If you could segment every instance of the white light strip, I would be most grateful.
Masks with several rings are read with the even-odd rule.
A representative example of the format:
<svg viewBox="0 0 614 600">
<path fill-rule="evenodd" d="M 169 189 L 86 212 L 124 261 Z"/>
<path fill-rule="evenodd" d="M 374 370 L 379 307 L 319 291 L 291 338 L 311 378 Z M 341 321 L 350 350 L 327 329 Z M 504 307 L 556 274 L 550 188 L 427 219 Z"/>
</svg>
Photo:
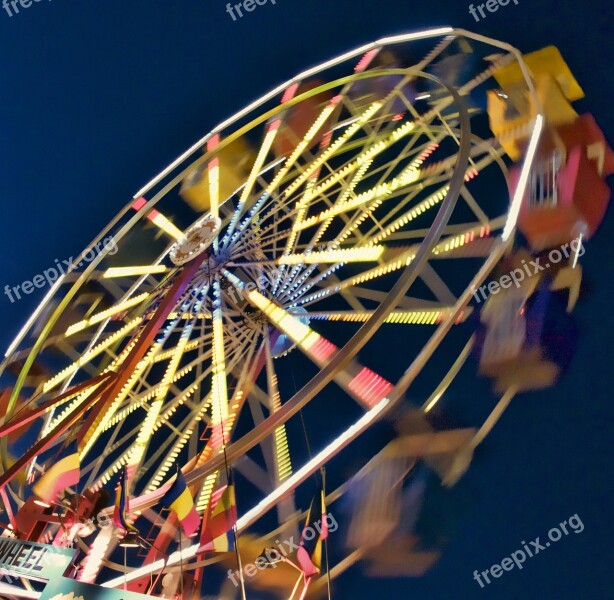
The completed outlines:
<svg viewBox="0 0 614 600">
<path fill-rule="evenodd" d="M 515 192 L 510 208 L 509 214 L 501 236 L 505 243 L 515 228 L 520 210 L 525 194 L 527 185 L 535 154 L 537 150 L 538 144 L 543 127 L 544 119 L 542 115 L 537 115 L 533 131 Z"/>
<path fill-rule="evenodd" d="M 58 289 L 65 279 L 66 275 L 64 275 L 59 279 L 57 280 L 43 299 L 26 323 L 19 332 L 12 343 L 7 350 L 4 357 L 8 357 L 16 348 L 21 342 L 34 321 L 40 314 L 45 307 L 48 301 Z"/>
<path fill-rule="evenodd" d="M 322 450 L 300 469 L 287 479 L 273 492 L 240 518 L 237 522 L 237 531 L 241 531 L 249 526 L 263 514 L 275 505 L 283 495 L 294 488 L 306 479 L 333 455 L 344 447 L 372 424 L 391 401 L 386 397 L 366 413 L 353 425 L 340 435 L 337 439 Z M 195 544 L 183 550 L 181 554 L 177 551 L 170 555 L 167 562 L 161 559 L 133 571 L 125 576 L 121 576 L 100 585 L 104 587 L 111 588 L 122 586 L 125 581 L 133 581 L 162 569 L 179 563 L 195 556 L 200 544 Z"/>
<path fill-rule="evenodd" d="M 407 34 L 402 34 L 395 36 L 391 36 L 381 39 L 376 42 L 376 46 L 382 46 L 407 41 L 425 38 L 453 33 L 453 28 L 449 27 L 443 27 Z"/>
<path fill-rule="evenodd" d="M 159 274 L 165 273 L 170 270 L 164 265 L 157 265 L 135 266 L 129 267 L 114 267 L 108 268 L 103 275 L 103 278 L 129 277 L 138 275 Z"/>
<path fill-rule="evenodd" d="M 89 343 L 84 353 L 89 351 L 94 347 L 108 324 L 108 320 L 106 320 L 99 328 L 93 338 Z M 126 298 L 130 298 L 141 286 L 148 276 L 144 274 L 133 286 L 126 296 Z M 76 370 L 65 382 L 61 394 L 71 385 Z M 172 243 L 154 264 L 155 265 L 159 264 L 166 256 L 171 251 Z M 32 460 L 28 469 L 28 477 L 30 477 L 37 459 L 38 455 Z M 50 423 L 55 413 L 55 406 L 49 414 L 45 427 Z"/>
<path fill-rule="evenodd" d="M 578 239 L 577 250 L 575 254 L 573 259 L 572 268 L 574 269 L 576 268 L 579 256 L 580 256 L 579 253 L 582 248 L 582 241 L 583 235 L 581 232 L 579 236 L 577 239 Z"/>
<path fill-rule="evenodd" d="M 144 576 L 168 567 L 188 560 L 196 555 L 199 544 L 194 544 L 181 552 L 177 551 L 171 554 L 166 562 L 162 559 L 157 560 L 141 568 L 101 584 L 101 587 L 112 588 L 119 587 L 128 582 L 136 580 Z"/>
<path fill-rule="evenodd" d="M 274 506 L 282 496 L 293 489 L 306 479 L 332 456 L 342 449 L 369 426 L 389 404 L 390 400 L 386 397 L 366 413 L 353 425 L 344 432 L 334 441 L 316 455 L 286 480 L 273 492 L 240 518 L 237 522 L 237 530 L 241 531 L 249 526 L 267 511 Z"/>
<path fill-rule="evenodd" d="M 13 586 L 2 583 L 0 583 L 0 594 L 2 594 L 2 597 L 13 597 L 26 598 L 37 599 L 43 594 L 34 590 L 26 590 Z"/>
<path fill-rule="evenodd" d="M 453 27 L 442 27 L 406 34 L 384 38 L 351 51 L 314 67 L 298 75 L 294 78 L 278 86 L 267 94 L 256 100 L 243 109 L 221 123 L 180 156 L 136 193 L 133 198 L 137 199 L 143 196 L 191 155 L 198 150 L 216 133 L 244 117 L 254 109 L 283 93 L 289 87 L 298 81 L 312 76 L 326 68 L 331 67 L 381 46 L 388 44 L 420 39 L 453 33 Z"/>
</svg>

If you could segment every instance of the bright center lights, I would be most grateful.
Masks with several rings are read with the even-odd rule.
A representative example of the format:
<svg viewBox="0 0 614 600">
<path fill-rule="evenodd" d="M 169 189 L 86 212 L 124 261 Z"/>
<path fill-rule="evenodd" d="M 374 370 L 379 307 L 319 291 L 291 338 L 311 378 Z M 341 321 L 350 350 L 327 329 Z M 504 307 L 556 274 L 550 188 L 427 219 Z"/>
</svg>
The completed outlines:
<svg viewBox="0 0 614 600">
<path fill-rule="evenodd" d="M 221 229 L 222 224 L 219 217 L 208 216 L 194 223 L 173 247 L 170 252 L 170 258 L 175 265 L 181 266 L 204 252 L 211 245 Z"/>
<path fill-rule="evenodd" d="M 278 264 L 294 265 L 307 264 L 314 264 L 337 263 L 342 262 L 346 263 L 361 262 L 371 262 L 376 261 L 381 257 L 385 250 L 385 246 L 371 246 L 371 247 L 348 249 L 333 250 L 317 252 L 313 252 L 306 254 L 292 254 L 280 257 Z"/>
</svg>

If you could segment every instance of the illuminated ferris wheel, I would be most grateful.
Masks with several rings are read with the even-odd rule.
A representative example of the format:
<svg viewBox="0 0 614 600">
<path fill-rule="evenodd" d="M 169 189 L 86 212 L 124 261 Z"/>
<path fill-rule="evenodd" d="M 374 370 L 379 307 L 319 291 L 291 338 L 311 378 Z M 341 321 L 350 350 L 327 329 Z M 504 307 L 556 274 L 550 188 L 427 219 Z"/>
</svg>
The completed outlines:
<svg viewBox="0 0 614 600">
<path fill-rule="evenodd" d="M 298 75 L 220 124 L 139 191 L 91 244 L 101 250 L 95 258 L 58 279 L 11 346 L 1 367 L 8 408 L 1 439 L 3 504 L 15 521 L 29 523 L 26 538 L 57 545 L 75 544 L 80 556 L 70 577 L 80 581 L 169 598 L 180 592 L 227 598 L 264 592 L 282 596 L 323 593 L 327 584 L 359 560 L 375 560 L 363 549 L 330 548 L 330 568 L 303 593 L 291 564 L 263 571 L 238 588 L 223 576 L 237 561 L 253 562 L 266 545 L 297 532 L 314 473 L 347 457 L 360 457 L 363 468 L 390 472 L 355 440 L 392 415 L 408 415 L 386 459 L 401 461 L 400 478 L 409 475 L 417 457 L 426 457 L 442 479 L 459 476 L 456 451 L 467 445 L 474 431 L 442 432 L 438 439 L 427 417 L 468 356 L 472 294 L 510 247 L 542 122 L 540 104 L 519 52 L 505 44 L 448 28 L 396 36 L 366 45 Z M 218 486 L 232 474 L 237 494 L 236 553 L 207 554 L 197 538 L 182 538 L 177 517 L 158 504 L 178 469 L 182 470 L 199 514 L 207 516 Z M 492 132 L 482 101 L 497 84 L 492 74 L 511 65 L 521 70 L 523 93 L 534 102 L 535 111 L 513 129 L 527 140 L 518 158 L 521 181 L 510 198 L 506 181 L 510 161 L 503 137 Z M 37 504 L 30 487 L 72 441 L 78 444 L 80 479 L 73 491 L 81 504 L 64 501 L 65 522 L 39 518 L 54 509 Z M 111 514 L 112 493 L 124 468 L 128 475 L 129 517 L 144 543 L 125 560 L 117 529 L 84 526 L 83 511 Z M 405 394 L 427 365 L 439 381 L 421 407 L 409 408 Z M 329 468 L 327 492 L 330 504 L 342 497 L 360 464 L 354 470 Z M 453 329 L 457 332 L 447 354 L 438 355 Z M 20 598 L 17 582 L 4 593 Z"/>
</svg>

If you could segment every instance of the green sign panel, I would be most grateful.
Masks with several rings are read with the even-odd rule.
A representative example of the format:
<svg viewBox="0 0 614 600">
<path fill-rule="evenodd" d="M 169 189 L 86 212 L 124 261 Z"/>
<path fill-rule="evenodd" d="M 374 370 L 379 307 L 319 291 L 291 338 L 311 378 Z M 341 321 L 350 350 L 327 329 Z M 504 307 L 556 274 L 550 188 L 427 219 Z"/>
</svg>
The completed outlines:
<svg viewBox="0 0 614 600">
<path fill-rule="evenodd" d="M 0 538 L 0 574 L 19 576 L 41 581 L 46 581 L 63 575 L 71 563 L 75 555 L 75 549 L 60 547 L 18 540 L 10 538 Z"/>
<path fill-rule="evenodd" d="M 102 587 L 84 583 L 62 577 L 60 577 L 50 582 L 45 588 L 40 596 L 39 600 L 155 600 L 153 597 L 132 592 Z"/>
</svg>

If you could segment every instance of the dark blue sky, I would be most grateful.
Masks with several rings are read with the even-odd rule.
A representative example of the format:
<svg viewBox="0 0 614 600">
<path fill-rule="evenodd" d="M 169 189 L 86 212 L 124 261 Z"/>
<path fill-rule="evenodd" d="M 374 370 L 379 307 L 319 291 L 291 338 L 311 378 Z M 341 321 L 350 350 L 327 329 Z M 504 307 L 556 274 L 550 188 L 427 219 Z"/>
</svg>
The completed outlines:
<svg viewBox="0 0 614 600">
<path fill-rule="evenodd" d="M 77 254 L 146 181 L 218 122 L 276 84 L 311 65 L 378 37 L 429 26 L 453 25 L 504 40 L 527 52 L 552 43 L 558 46 L 587 94 L 581 108 L 593 113 L 613 143 L 611 59 L 611 1 L 593 0 L 588 4 L 566 0 L 518 0 L 478 23 L 469 15 L 466 0 L 432 2 L 425 0 L 277 0 L 234 22 L 225 11 L 225 0 L 80 0 L 44 0 L 10 18 L 0 10 L 0 216 L 1 288 L 30 278 L 58 260 Z M 583 261 L 589 288 L 575 311 L 582 331 L 576 358 L 566 378 L 554 389 L 517 398 L 480 452 L 462 486 L 471 491 L 472 503 L 457 536 L 436 568 L 422 580 L 356 583 L 354 576 L 344 578 L 335 598 L 498 598 L 611 599 L 612 484 L 610 463 L 612 455 L 612 298 L 614 218 L 611 209 L 598 235 L 588 246 Z M 527 563 L 523 571 L 513 570 L 482 591 L 472 578 L 473 569 L 483 570 L 520 547 L 521 540 L 533 540 L 576 512 L 586 526 L 583 533 L 567 537 Z M 39 290 L 15 305 L 0 295 L 0 345 L 4 349 L 45 292 Z"/>
</svg>

